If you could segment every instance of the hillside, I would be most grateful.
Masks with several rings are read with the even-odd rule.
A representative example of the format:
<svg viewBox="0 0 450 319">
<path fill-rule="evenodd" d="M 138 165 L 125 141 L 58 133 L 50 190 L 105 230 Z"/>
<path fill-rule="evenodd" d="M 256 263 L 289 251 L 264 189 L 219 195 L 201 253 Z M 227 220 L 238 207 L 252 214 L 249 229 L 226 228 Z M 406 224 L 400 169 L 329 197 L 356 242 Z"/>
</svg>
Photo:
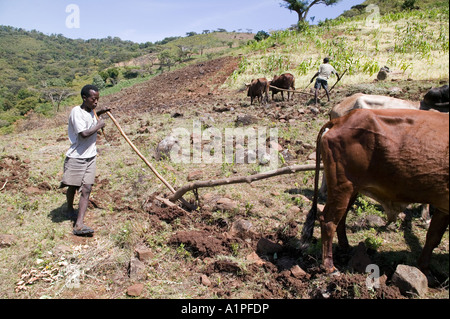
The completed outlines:
<svg viewBox="0 0 450 319">
<path fill-rule="evenodd" d="M 341 16 L 347 18 L 359 16 L 366 16 L 374 12 L 366 12 L 366 8 L 370 5 L 377 5 L 380 11 L 380 14 L 383 15 L 394 13 L 398 13 L 407 10 L 427 10 L 434 9 L 443 10 L 448 9 L 449 3 L 445 0 L 402 0 L 393 0 L 389 1 L 381 0 L 367 0 L 362 3 L 353 7 L 349 10 L 345 11 Z"/>
<path fill-rule="evenodd" d="M 327 276 L 321 269 L 320 228 L 315 226 L 313 244 L 306 250 L 299 249 L 299 235 L 311 205 L 315 173 L 310 171 L 281 175 L 256 182 L 197 189 L 183 197 L 199 207 L 192 212 L 182 205 L 168 206 L 164 201 L 171 193 L 129 146 L 110 119 L 105 116 L 105 135 L 98 136 L 97 174 L 85 223 L 95 229 L 93 237 L 72 236 L 73 219 L 68 214 L 64 190 L 59 189 L 65 155 L 68 148 L 67 119 L 71 107 L 64 107 L 54 117 L 47 118 L 35 112 L 18 121 L 13 132 L 3 135 L 0 143 L 0 299 L 180 299 L 184 304 L 194 299 L 291 299 L 298 306 L 296 299 L 449 299 L 449 232 L 445 232 L 442 242 L 434 251 L 431 266 L 433 277 L 426 295 L 402 294 L 391 278 L 398 264 L 416 266 L 429 225 L 421 218 L 420 205 L 411 204 L 393 225 L 386 227 L 386 216 L 379 204 L 361 195 L 349 214 L 347 221 L 350 252 L 335 250 L 336 265 L 341 272 L 340 276 Z M 108 106 L 126 134 L 165 180 L 176 189 L 197 180 L 205 181 L 248 176 L 272 169 L 266 162 L 251 160 L 252 151 L 248 141 L 233 141 L 233 149 L 245 150 L 242 163 L 237 163 L 237 153 L 231 162 L 223 160 L 225 146 L 214 144 L 229 130 L 277 130 L 277 168 L 293 165 L 314 164 L 316 139 L 320 128 L 328 121 L 330 109 L 345 97 L 358 92 L 374 93 L 417 101 L 432 87 L 448 84 L 448 9 L 393 13 L 383 16 L 378 29 L 369 29 L 361 18 L 342 18 L 297 32 L 288 30 L 273 33 L 267 40 L 250 43 L 230 53 L 222 43 L 223 56 L 216 58 L 212 54 L 177 66 L 119 90 L 120 85 L 101 91 L 100 107 Z M 266 105 L 251 104 L 243 85 L 250 79 L 262 76 L 268 77 L 289 70 L 297 76 L 297 88 L 306 94 L 296 94 L 292 101 L 282 101 L 279 94 Z M 331 103 L 322 100 L 316 108 L 306 87 L 324 54 L 331 55 L 338 70 L 348 69 L 348 73 L 332 93 Z M 201 138 L 200 148 L 205 156 L 200 163 L 193 161 L 186 163 L 174 161 L 158 148 L 181 131 L 194 153 L 194 138 Z M 380 270 L 380 288 L 367 288 L 368 275 L 360 265 L 361 261 L 377 265 Z M 388 81 L 374 81 L 379 68 L 387 63 L 392 71 Z M 165 313 L 176 317 L 180 309 L 170 306 Z M 284 303 L 276 303 L 271 310 L 283 312 Z M 221 160 L 206 161 L 216 154 Z M 128 66 L 140 65 L 132 59 Z"/>
<path fill-rule="evenodd" d="M 373 25 L 373 21 L 362 16 L 325 21 L 316 26 L 307 26 L 300 32 L 288 30 L 275 32 L 267 39 L 248 46 L 244 59 L 228 83 L 231 87 L 238 87 L 254 78 L 263 77 L 271 78 L 276 74 L 290 72 L 295 76 L 297 88 L 305 88 L 325 56 L 331 57 L 331 64 L 341 73 L 347 70 L 347 75 L 342 81 L 342 85 L 372 83 L 381 67 L 386 66 L 391 70 L 390 78 L 397 81 L 414 80 L 438 80 L 448 81 L 449 58 L 449 12 L 448 7 L 441 9 L 403 11 L 384 15 Z"/>
<path fill-rule="evenodd" d="M 124 79 L 127 86 L 145 80 L 171 68 L 181 67 L 193 62 L 207 59 L 228 52 L 233 48 L 243 45 L 255 35 L 247 33 L 223 32 L 210 32 L 206 34 L 195 34 L 184 37 L 170 37 L 154 43 L 149 42 L 140 44 L 109 37 L 104 39 L 75 40 L 59 35 L 46 35 L 36 30 L 28 31 L 6 26 L 0 26 L 0 71 L 3 75 L 0 79 L 0 132 L 10 132 L 14 129 L 10 125 L 31 111 L 47 116 L 52 116 L 59 111 L 60 105 L 71 105 L 77 100 L 72 96 L 78 96 L 79 92 L 84 84 L 93 82 L 101 88 L 111 88 Z M 113 92 L 121 89 L 115 88 Z"/>
</svg>

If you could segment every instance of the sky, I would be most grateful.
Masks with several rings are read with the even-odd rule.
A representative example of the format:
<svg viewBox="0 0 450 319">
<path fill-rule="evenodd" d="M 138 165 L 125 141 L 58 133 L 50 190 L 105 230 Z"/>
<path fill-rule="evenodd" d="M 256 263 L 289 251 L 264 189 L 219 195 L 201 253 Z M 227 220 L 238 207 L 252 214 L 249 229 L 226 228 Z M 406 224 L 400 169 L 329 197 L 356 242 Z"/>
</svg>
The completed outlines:
<svg viewBox="0 0 450 319">
<path fill-rule="evenodd" d="M 36 30 L 48 35 L 53 34 L 61 34 L 66 37 L 76 39 L 105 38 L 109 36 L 140 43 L 159 41 L 167 37 L 178 36 L 186 36 L 187 32 L 201 33 L 205 30 L 213 31 L 221 28 L 229 31 L 258 32 L 285 29 L 298 22 L 298 15 L 281 6 L 281 0 L 136 0 L 8 0 L 0 0 L 0 24 L 28 30 Z M 320 5 L 313 6 L 307 18 L 315 17 L 314 22 L 335 18 L 356 4 L 361 4 L 365 0 L 342 0 L 339 4 L 331 7 Z"/>
</svg>

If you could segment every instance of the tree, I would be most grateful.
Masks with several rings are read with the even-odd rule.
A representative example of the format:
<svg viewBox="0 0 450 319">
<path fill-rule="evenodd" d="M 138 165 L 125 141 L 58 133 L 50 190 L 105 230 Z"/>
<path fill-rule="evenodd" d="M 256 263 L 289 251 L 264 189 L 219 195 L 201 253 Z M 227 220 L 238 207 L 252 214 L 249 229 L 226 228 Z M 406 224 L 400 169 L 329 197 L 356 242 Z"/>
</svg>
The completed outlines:
<svg viewBox="0 0 450 319">
<path fill-rule="evenodd" d="M 297 13 L 298 15 L 299 23 L 302 23 L 306 21 L 306 18 L 312 6 L 319 4 L 323 4 L 327 6 L 331 6 L 336 4 L 342 0 L 283 0 L 283 3 L 280 4 L 281 6 L 286 8 Z"/>
<path fill-rule="evenodd" d="M 261 41 L 269 37 L 271 35 L 269 34 L 265 31 L 260 31 L 255 35 L 254 39 L 257 41 Z"/>
</svg>

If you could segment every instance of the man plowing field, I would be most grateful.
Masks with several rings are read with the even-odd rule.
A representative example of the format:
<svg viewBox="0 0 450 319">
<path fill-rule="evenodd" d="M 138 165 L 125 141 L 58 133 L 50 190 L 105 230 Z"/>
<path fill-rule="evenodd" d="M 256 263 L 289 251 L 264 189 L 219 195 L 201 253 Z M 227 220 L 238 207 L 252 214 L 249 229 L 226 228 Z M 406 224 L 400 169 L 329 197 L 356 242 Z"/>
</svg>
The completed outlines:
<svg viewBox="0 0 450 319">
<path fill-rule="evenodd" d="M 97 135 L 98 131 L 104 128 L 106 122 L 96 116 L 95 110 L 99 100 L 99 90 L 94 86 L 88 85 L 82 88 L 81 94 L 83 101 L 82 105 L 73 108 L 69 117 L 68 126 L 68 134 L 71 145 L 66 154 L 66 158 L 64 164 L 64 173 L 60 188 L 69 187 L 66 194 L 69 213 L 76 220 L 73 230 L 74 235 L 83 236 L 94 234 L 94 230 L 83 223 L 89 202 L 89 198 L 95 179 L 97 150 L 96 145 Z M 74 199 L 77 189 L 81 194 L 79 204 L 78 215 L 73 207 Z M 99 114 L 105 113 L 110 110 L 102 110 Z"/>
</svg>

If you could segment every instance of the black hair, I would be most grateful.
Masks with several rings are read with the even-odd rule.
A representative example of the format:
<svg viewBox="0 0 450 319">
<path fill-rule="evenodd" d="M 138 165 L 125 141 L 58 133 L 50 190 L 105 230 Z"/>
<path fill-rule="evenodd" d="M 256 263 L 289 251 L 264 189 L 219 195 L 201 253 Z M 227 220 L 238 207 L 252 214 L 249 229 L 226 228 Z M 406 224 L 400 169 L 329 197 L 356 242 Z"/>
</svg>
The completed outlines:
<svg viewBox="0 0 450 319">
<path fill-rule="evenodd" d="M 90 95 L 90 91 L 92 90 L 96 92 L 99 92 L 99 90 L 96 86 L 92 85 L 86 85 L 82 88 L 81 92 L 81 96 L 84 97 L 89 97 Z"/>
<path fill-rule="evenodd" d="M 327 57 L 326 58 L 325 57 L 323 61 L 325 62 L 323 63 L 327 63 L 331 60 Z"/>
</svg>

